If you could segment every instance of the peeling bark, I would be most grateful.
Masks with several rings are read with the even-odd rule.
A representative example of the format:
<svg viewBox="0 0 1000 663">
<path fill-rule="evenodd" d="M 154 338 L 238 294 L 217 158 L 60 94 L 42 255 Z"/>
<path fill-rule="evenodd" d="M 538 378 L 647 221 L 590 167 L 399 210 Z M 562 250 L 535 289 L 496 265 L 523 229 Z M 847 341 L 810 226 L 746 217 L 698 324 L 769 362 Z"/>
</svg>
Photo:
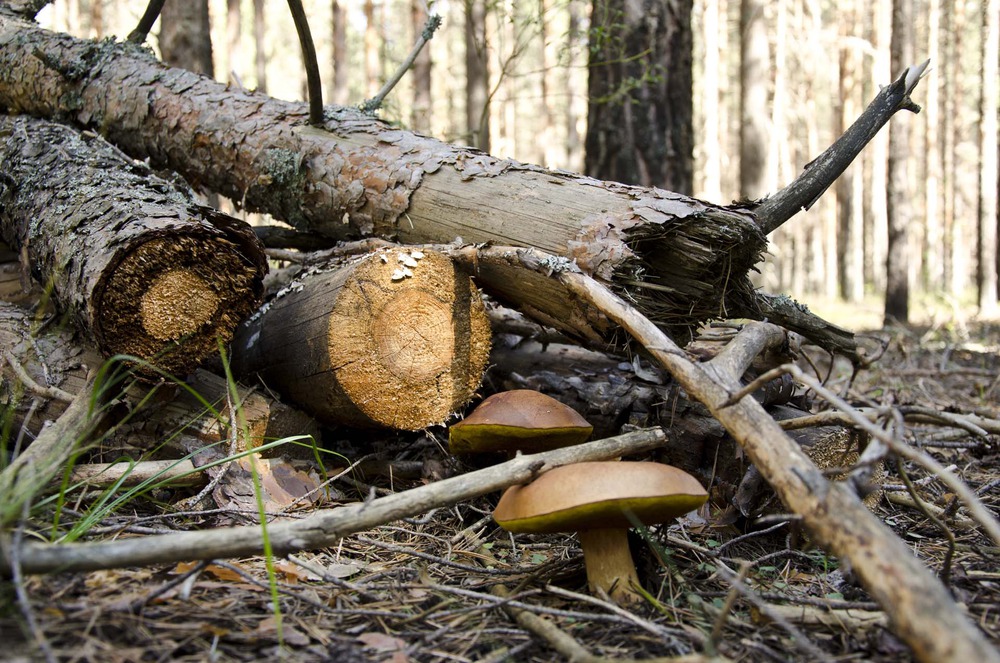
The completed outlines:
<svg viewBox="0 0 1000 663">
<path fill-rule="evenodd" d="M 69 127 L 22 116 L 0 118 L 1 151 L 3 179 L 0 183 L 0 235 L 20 254 L 37 282 L 51 287 L 56 302 L 107 356 L 119 353 L 140 357 L 167 371 L 184 375 L 217 350 L 217 337 L 228 340 L 234 330 L 259 302 L 266 265 L 260 244 L 244 224 L 197 204 L 188 192 L 156 176 L 93 134 L 80 134 Z"/>
</svg>

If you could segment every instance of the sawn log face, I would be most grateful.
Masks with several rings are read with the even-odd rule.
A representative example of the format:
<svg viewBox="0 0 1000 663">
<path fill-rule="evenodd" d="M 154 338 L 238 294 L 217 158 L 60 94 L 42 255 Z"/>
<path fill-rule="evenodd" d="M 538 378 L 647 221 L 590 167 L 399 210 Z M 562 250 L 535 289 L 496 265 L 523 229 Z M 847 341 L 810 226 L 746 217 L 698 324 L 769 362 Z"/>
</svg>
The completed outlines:
<svg viewBox="0 0 1000 663">
<path fill-rule="evenodd" d="M 443 421 L 469 401 L 480 384 L 489 354 L 490 327 L 481 298 L 468 276 L 456 269 L 451 260 L 437 253 L 395 249 L 369 254 L 348 264 L 314 269 L 282 290 L 238 331 L 233 344 L 233 363 L 238 374 L 248 378 L 256 373 L 264 383 L 325 422 L 356 426 L 381 426 L 414 431 Z"/>
</svg>

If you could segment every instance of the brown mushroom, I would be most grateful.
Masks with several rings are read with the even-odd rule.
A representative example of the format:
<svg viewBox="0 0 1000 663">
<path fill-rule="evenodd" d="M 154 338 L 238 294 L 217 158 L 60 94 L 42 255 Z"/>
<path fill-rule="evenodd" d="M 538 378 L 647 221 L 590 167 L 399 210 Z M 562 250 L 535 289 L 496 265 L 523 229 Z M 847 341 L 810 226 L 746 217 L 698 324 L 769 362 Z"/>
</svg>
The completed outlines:
<svg viewBox="0 0 1000 663">
<path fill-rule="evenodd" d="M 522 389 L 497 393 L 487 398 L 462 421 L 451 426 L 449 430 L 449 447 L 452 453 L 516 452 L 535 453 L 585 442 L 592 432 L 592 426 L 576 411 L 551 397 L 536 391 Z"/>
<path fill-rule="evenodd" d="M 616 602 L 624 604 L 642 601 L 642 596 L 634 589 L 640 585 L 628 545 L 627 532 L 636 522 L 648 525 L 667 522 L 699 507 L 707 500 L 708 494 L 696 479 L 678 468 L 654 462 L 605 461 L 579 463 L 560 467 L 545 473 L 529 484 L 510 487 L 503 495 L 494 512 L 494 520 L 507 531 L 518 533 L 578 532 L 591 592 L 605 591 Z"/>
</svg>

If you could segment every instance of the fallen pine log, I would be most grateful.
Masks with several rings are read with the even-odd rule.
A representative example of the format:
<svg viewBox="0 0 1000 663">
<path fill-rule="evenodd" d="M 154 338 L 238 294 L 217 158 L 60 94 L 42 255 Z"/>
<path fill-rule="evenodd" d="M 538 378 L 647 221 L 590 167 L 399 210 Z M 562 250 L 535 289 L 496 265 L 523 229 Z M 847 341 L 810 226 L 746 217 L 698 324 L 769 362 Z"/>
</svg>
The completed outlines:
<svg viewBox="0 0 1000 663">
<path fill-rule="evenodd" d="M 284 288 L 239 330 L 233 342 L 233 367 L 244 380 L 256 375 L 269 388 L 273 388 L 321 420 L 334 424 L 416 430 L 440 423 L 465 405 L 479 387 L 489 354 L 491 328 L 479 293 L 466 274 L 456 269 L 452 261 L 439 253 L 400 248 L 380 251 L 323 267 L 315 266 Z"/>
<path fill-rule="evenodd" d="M 924 68 L 914 67 L 884 89 L 842 141 L 812 162 L 803 177 L 759 206 L 723 207 L 663 190 L 626 186 L 504 160 L 397 129 L 350 108 L 328 108 L 323 128 L 309 126 L 307 106 L 236 89 L 186 71 L 164 66 L 139 49 L 103 42 L 98 44 L 48 32 L 27 21 L 0 15 L 0 102 L 14 109 L 70 119 L 82 126 L 95 128 L 132 155 L 174 169 L 193 181 L 306 230 L 341 240 L 373 235 L 397 237 L 405 243 L 487 242 L 536 248 L 572 262 L 624 295 L 657 324 L 684 341 L 701 320 L 720 316 L 766 318 L 803 333 L 818 343 L 860 359 L 852 334 L 818 319 L 785 298 L 768 298 L 756 292 L 747 276 L 766 250 L 766 235 L 823 192 L 894 112 L 912 106 L 908 97 Z M 504 262 L 483 263 L 475 276 L 494 294 L 540 320 L 578 337 L 601 343 L 616 338 L 616 326 L 596 309 L 583 304 L 556 281 Z M 90 63 L 84 72 L 75 64 L 82 60 Z"/>
<path fill-rule="evenodd" d="M 106 356 L 125 353 L 152 362 L 164 371 L 183 375 L 217 352 L 217 338 L 229 339 L 236 326 L 259 304 L 266 264 L 262 248 L 246 224 L 197 204 L 190 192 L 180 185 L 157 177 L 144 165 L 136 163 L 99 137 L 43 120 L 20 116 L 0 118 L 0 152 L 4 176 L 0 184 L 0 235 L 27 262 L 34 280 L 51 289 L 58 305 Z"/>
</svg>

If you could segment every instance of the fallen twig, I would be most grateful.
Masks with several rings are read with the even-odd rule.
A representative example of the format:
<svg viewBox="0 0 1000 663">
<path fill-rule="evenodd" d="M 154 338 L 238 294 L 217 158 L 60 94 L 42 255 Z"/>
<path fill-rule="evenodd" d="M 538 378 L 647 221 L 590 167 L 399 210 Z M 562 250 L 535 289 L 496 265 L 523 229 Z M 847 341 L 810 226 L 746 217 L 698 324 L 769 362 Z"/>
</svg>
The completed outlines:
<svg viewBox="0 0 1000 663">
<path fill-rule="evenodd" d="M 328 546 L 345 536 L 438 507 L 452 505 L 514 484 L 527 482 L 539 474 L 564 464 L 595 460 L 605 460 L 646 451 L 664 443 L 666 436 L 661 429 L 650 429 L 544 453 L 518 457 L 505 463 L 369 501 L 318 511 L 301 520 L 273 523 L 267 529 L 275 555 L 285 555 L 291 552 Z M 65 571 L 81 571 L 260 554 L 263 549 L 260 526 L 243 526 L 125 539 L 117 541 L 75 544 L 51 544 L 25 543 L 20 551 L 23 573 L 32 574 Z M 10 561 L 6 555 L 0 555 L 0 575 L 10 574 Z"/>
</svg>

